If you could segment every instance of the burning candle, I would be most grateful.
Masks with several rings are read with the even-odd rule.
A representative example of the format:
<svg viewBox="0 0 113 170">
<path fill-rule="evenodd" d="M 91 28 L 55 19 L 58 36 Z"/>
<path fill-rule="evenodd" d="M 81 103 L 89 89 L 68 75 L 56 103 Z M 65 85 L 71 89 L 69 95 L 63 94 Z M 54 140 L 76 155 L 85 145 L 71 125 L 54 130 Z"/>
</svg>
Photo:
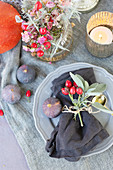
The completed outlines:
<svg viewBox="0 0 113 170">
<path fill-rule="evenodd" d="M 100 26 L 95 28 L 90 32 L 90 38 L 97 43 L 102 44 L 111 44 L 113 40 L 113 35 L 112 31 L 108 28 L 104 26 Z"/>
</svg>

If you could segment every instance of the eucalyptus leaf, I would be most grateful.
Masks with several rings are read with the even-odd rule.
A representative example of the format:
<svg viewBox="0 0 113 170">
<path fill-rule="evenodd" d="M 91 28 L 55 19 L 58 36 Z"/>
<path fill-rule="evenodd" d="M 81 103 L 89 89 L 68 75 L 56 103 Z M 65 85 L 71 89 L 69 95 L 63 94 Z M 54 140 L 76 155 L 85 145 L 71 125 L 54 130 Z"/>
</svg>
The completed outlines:
<svg viewBox="0 0 113 170">
<path fill-rule="evenodd" d="M 104 106 L 101 104 L 97 102 L 91 104 L 93 105 L 91 106 L 95 107 L 95 108 L 100 110 L 101 111 L 111 114 L 113 114 L 113 111 L 109 110 Z"/>
<path fill-rule="evenodd" d="M 84 91 L 84 86 L 82 81 L 78 76 L 73 74 L 73 73 L 70 72 L 70 75 L 74 82 L 77 82 L 75 83 L 79 86 L 77 87 L 81 87 Z"/>
</svg>

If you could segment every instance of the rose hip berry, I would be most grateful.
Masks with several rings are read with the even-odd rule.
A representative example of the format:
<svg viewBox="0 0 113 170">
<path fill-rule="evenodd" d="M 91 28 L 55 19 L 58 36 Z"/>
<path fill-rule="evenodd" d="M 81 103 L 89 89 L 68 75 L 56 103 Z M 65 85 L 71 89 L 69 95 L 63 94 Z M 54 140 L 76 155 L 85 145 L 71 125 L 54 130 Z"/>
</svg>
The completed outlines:
<svg viewBox="0 0 113 170">
<path fill-rule="evenodd" d="M 29 97 L 31 96 L 31 91 L 29 90 L 26 92 L 26 96 Z"/>
<path fill-rule="evenodd" d="M 73 81 L 73 86 L 78 87 L 76 83 L 74 82 Z"/>
<path fill-rule="evenodd" d="M 35 43 L 33 43 L 32 42 L 31 47 L 36 48 L 37 48 L 37 44 Z"/>
<path fill-rule="evenodd" d="M 27 30 L 28 25 L 24 25 L 23 23 L 22 28 L 24 31 L 28 31 Z"/>
<path fill-rule="evenodd" d="M 51 43 L 50 42 L 46 42 L 42 45 L 44 45 L 45 49 L 49 49 L 51 47 Z"/>
<path fill-rule="evenodd" d="M 76 93 L 80 95 L 83 94 L 83 90 L 79 87 L 76 89 Z"/>
<path fill-rule="evenodd" d="M 69 89 L 67 88 L 62 88 L 61 90 L 64 95 L 68 95 L 69 93 Z"/>
<path fill-rule="evenodd" d="M 72 87 L 72 84 L 70 80 L 68 80 L 65 82 L 65 86 L 69 88 Z"/>
<path fill-rule="evenodd" d="M 44 54 L 45 53 L 41 50 L 40 49 L 37 53 L 38 58 L 39 57 L 42 57 Z"/>
<path fill-rule="evenodd" d="M 37 1 L 35 5 L 35 9 L 39 11 L 39 9 L 43 8 L 42 7 L 42 3 L 39 1 Z"/>
<path fill-rule="evenodd" d="M 75 94 L 76 93 L 76 89 L 75 86 L 72 86 L 70 89 L 70 94 Z"/>
<path fill-rule="evenodd" d="M 0 109 L 0 116 L 3 116 L 4 114 L 3 110 Z"/>
<path fill-rule="evenodd" d="M 39 30 L 40 34 L 45 35 L 47 32 L 46 28 L 42 28 L 42 26 Z"/>
<path fill-rule="evenodd" d="M 54 22 L 54 20 L 52 18 L 51 16 L 49 22 Z"/>
</svg>

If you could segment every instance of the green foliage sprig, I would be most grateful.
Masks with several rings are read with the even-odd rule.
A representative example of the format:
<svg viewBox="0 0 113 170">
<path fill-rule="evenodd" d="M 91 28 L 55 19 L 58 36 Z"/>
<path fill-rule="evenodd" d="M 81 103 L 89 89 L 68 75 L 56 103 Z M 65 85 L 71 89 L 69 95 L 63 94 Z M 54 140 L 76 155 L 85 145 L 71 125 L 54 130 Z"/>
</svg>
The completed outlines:
<svg viewBox="0 0 113 170">
<path fill-rule="evenodd" d="M 65 108 L 69 111 L 73 112 L 74 114 L 74 119 L 76 119 L 77 114 L 79 117 L 80 123 L 82 127 L 83 125 L 83 123 L 80 112 L 83 111 L 89 111 L 90 113 L 94 113 L 92 107 L 96 108 L 98 113 L 100 111 L 111 114 L 112 116 L 113 112 L 113 111 L 109 110 L 103 103 L 104 103 L 103 101 L 101 102 L 98 100 L 99 96 L 103 95 L 104 91 L 105 93 L 106 88 L 106 84 L 98 83 L 94 83 L 90 85 L 89 84 L 86 80 L 85 80 L 79 75 L 78 74 L 74 75 L 74 74 L 70 72 L 70 75 L 73 80 L 77 85 L 77 86 L 83 90 L 82 94 L 79 94 L 78 99 L 74 99 L 73 96 L 74 95 L 69 92 L 68 94 L 74 106 L 71 106 L 68 110 L 67 105 Z M 96 97 L 96 100 L 89 100 L 89 97 Z M 72 110 L 74 109 L 75 111 Z"/>
</svg>

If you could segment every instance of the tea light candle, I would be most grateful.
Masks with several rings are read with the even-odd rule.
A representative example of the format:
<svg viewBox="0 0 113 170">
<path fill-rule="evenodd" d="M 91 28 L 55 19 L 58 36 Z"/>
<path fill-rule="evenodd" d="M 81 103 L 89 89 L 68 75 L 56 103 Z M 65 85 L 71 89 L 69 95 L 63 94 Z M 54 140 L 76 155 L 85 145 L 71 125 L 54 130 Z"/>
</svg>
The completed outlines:
<svg viewBox="0 0 113 170">
<path fill-rule="evenodd" d="M 113 40 L 113 36 L 112 31 L 108 28 L 104 26 L 100 26 L 95 28 L 90 32 L 90 38 L 97 43 L 102 44 L 111 44 Z"/>
</svg>

